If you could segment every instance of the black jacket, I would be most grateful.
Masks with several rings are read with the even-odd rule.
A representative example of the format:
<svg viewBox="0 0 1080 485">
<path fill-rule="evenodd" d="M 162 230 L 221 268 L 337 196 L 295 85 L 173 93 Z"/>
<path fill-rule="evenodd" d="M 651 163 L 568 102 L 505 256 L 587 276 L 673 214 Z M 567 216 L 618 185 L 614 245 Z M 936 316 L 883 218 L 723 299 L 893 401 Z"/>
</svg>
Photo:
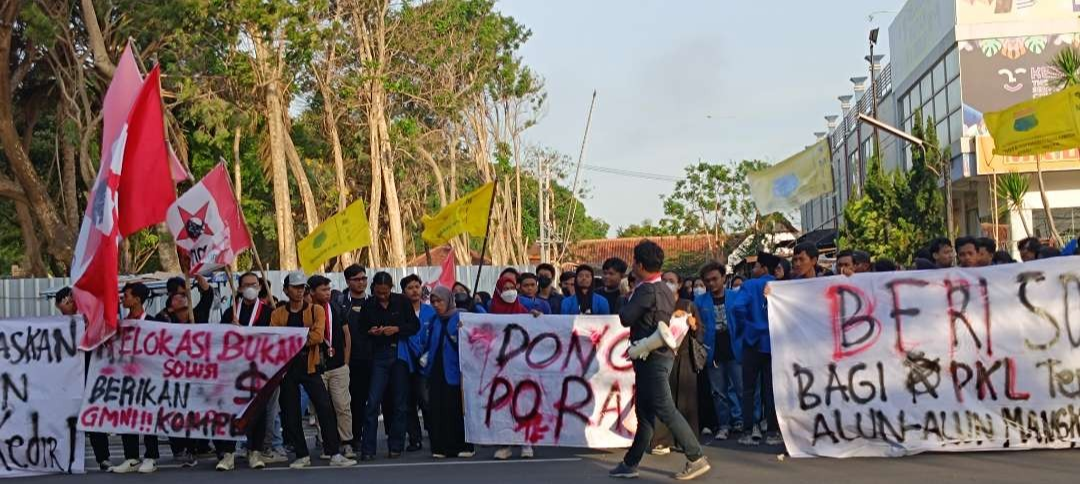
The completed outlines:
<svg viewBox="0 0 1080 485">
<path fill-rule="evenodd" d="M 370 296 L 364 303 L 357 326 L 358 331 L 370 338 L 373 352 L 396 346 L 399 342 L 404 345 L 407 338 L 418 333 L 420 326 L 419 320 L 414 312 L 411 302 L 401 294 L 391 293 L 386 309 L 379 303 L 374 295 Z M 398 326 L 399 332 L 392 336 L 368 336 L 369 329 L 380 326 Z"/>
<path fill-rule="evenodd" d="M 630 328 L 631 332 L 631 340 L 636 341 L 647 337 L 654 333 L 659 322 L 670 322 L 676 302 L 673 292 L 669 290 L 663 281 L 649 284 L 643 284 L 637 287 L 629 300 L 623 303 L 619 313 L 622 326 Z"/>
</svg>

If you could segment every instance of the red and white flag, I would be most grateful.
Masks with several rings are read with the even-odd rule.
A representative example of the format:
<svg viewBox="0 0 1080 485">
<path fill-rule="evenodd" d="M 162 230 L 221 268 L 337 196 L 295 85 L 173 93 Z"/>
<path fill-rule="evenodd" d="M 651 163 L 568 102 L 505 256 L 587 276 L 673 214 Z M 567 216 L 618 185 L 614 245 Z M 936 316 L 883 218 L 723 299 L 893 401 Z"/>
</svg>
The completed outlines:
<svg viewBox="0 0 1080 485">
<path fill-rule="evenodd" d="M 440 286 L 445 288 L 452 289 L 456 281 L 456 256 L 453 247 L 448 247 L 447 254 L 441 265 L 441 273 L 437 278 L 426 284 L 429 288 L 433 289 Z"/>
<path fill-rule="evenodd" d="M 190 261 L 190 273 L 209 272 L 232 263 L 238 253 L 253 246 L 250 235 L 242 220 L 229 180 L 228 173 L 223 164 L 219 164 L 198 183 L 186 192 L 167 210 L 167 224 L 176 241 L 177 247 L 188 254 Z"/>
<path fill-rule="evenodd" d="M 118 246 L 120 238 L 118 232 L 117 195 L 123 163 L 122 158 L 124 139 L 119 137 L 134 101 L 142 85 L 142 79 L 129 45 L 122 55 L 103 101 L 103 133 L 99 173 L 92 188 L 81 226 L 72 264 L 73 297 L 79 310 L 87 319 L 87 327 L 79 347 L 86 350 L 96 347 L 116 332 L 119 306 L 118 297 Z"/>
<path fill-rule="evenodd" d="M 174 157 L 165 140 L 159 81 L 161 75 L 156 67 L 144 84 L 129 45 L 122 55 L 103 101 L 103 123 L 101 165 L 87 204 L 72 262 L 73 295 L 78 309 L 87 319 L 87 327 L 79 348 L 86 350 L 95 348 L 116 332 L 119 306 L 118 283 L 118 247 L 121 236 L 164 220 L 164 210 L 176 199 L 173 183 L 184 169 Z"/>
</svg>

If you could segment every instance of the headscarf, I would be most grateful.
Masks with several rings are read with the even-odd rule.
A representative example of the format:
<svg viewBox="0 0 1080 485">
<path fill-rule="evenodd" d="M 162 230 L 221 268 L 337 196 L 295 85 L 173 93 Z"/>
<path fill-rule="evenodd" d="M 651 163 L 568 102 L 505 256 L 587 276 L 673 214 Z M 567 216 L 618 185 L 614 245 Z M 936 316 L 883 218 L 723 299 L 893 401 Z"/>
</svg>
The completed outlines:
<svg viewBox="0 0 1080 485">
<path fill-rule="evenodd" d="M 495 289 L 495 293 L 492 297 L 490 304 L 489 312 L 493 314 L 527 314 L 529 312 L 520 301 L 520 297 L 512 303 L 507 303 L 502 299 L 501 294 L 506 283 L 514 283 L 516 288 L 516 279 L 510 275 L 506 275 L 499 279 Z"/>
<path fill-rule="evenodd" d="M 458 312 L 455 302 L 450 289 L 443 286 L 438 286 L 431 291 L 431 297 L 442 300 L 445 304 L 447 309 L 446 313 L 439 314 L 440 317 L 445 318 L 451 317 Z"/>
</svg>

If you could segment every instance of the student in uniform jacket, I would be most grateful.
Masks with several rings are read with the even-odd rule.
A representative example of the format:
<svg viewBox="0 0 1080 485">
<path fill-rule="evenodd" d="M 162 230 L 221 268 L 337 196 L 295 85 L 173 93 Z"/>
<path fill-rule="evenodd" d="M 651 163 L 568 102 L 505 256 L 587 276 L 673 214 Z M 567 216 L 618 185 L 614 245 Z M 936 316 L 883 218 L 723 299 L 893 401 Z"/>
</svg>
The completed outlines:
<svg viewBox="0 0 1080 485">
<path fill-rule="evenodd" d="M 765 289 L 769 283 L 776 280 L 774 275 L 781 259 L 771 254 L 762 252 L 758 254 L 752 270 L 753 278 L 743 283 L 738 292 L 730 293 L 735 296 L 734 301 L 727 301 L 739 341 L 735 347 L 741 355 L 743 390 L 741 409 L 745 419 L 750 420 L 753 415 L 755 398 L 758 390 L 757 385 L 761 381 L 761 400 L 764 405 L 770 431 L 778 429 L 773 399 L 768 318 L 767 304 Z M 760 427 L 755 423 L 750 434 L 740 439 L 740 443 L 752 445 L 760 444 L 762 437 Z"/>
<path fill-rule="evenodd" d="M 451 457 L 471 458 L 474 454 L 473 446 L 465 441 L 464 417 L 459 358 L 459 311 L 449 290 L 443 287 L 436 287 L 431 293 L 431 302 L 434 311 L 426 323 L 420 351 L 422 371 L 429 385 L 431 427 L 429 433 L 432 455 L 436 459 Z"/>
<path fill-rule="evenodd" d="M 562 306 L 560 314 L 567 315 L 591 314 L 596 315 L 609 315 L 611 311 L 607 299 L 599 295 L 593 290 L 594 281 L 594 273 L 591 267 L 582 264 L 576 269 L 575 286 L 575 293 L 563 299 Z"/>
<path fill-rule="evenodd" d="M 412 308 L 418 319 L 420 327 L 416 334 L 409 337 L 405 344 L 398 347 L 398 358 L 407 364 L 409 375 L 409 385 L 406 403 L 406 434 L 409 441 L 405 451 L 412 452 L 419 451 L 422 447 L 422 435 L 420 415 L 422 412 L 425 428 L 430 429 L 430 424 L 427 396 L 427 389 L 418 362 L 420 355 L 421 340 L 428 324 L 435 313 L 432 306 L 423 302 L 423 282 L 417 275 L 411 274 L 403 278 L 400 282 L 402 293 L 410 302 Z"/>
</svg>

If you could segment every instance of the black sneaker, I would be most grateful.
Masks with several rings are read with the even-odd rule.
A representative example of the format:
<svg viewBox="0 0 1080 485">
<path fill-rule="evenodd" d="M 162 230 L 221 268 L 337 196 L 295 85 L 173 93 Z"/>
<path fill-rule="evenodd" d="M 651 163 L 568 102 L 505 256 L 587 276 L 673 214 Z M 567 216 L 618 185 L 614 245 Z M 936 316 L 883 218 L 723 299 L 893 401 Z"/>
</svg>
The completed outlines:
<svg viewBox="0 0 1080 485">
<path fill-rule="evenodd" d="M 634 479 L 640 477 L 636 467 L 631 467 L 622 462 L 620 462 L 616 467 L 609 472 L 609 477 L 613 478 Z"/>
<path fill-rule="evenodd" d="M 389 451 L 388 454 L 388 458 L 391 459 L 396 459 L 400 457 L 402 453 L 399 451 Z"/>
<path fill-rule="evenodd" d="M 360 460 L 361 461 L 374 461 L 376 456 L 367 454 L 362 454 Z"/>
<path fill-rule="evenodd" d="M 687 462 L 684 470 L 678 473 L 674 477 L 676 480 L 685 481 L 694 479 L 702 476 L 711 470 L 711 466 L 705 457 L 702 457 L 692 462 Z"/>
<path fill-rule="evenodd" d="M 409 452 L 413 452 L 420 451 L 422 448 L 422 443 L 412 443 L 407 446 L 406 451 Z"/>
</svg>

